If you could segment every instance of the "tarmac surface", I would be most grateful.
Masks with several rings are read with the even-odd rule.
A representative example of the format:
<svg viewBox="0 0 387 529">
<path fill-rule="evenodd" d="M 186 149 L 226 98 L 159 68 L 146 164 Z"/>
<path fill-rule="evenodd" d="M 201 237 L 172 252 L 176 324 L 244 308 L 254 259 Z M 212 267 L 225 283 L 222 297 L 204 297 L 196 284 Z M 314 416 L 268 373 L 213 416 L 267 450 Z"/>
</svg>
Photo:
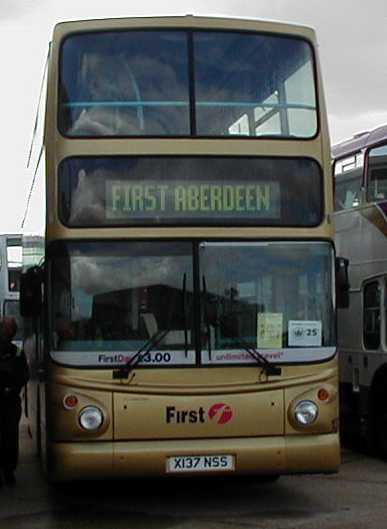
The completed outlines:
<svg viewBox="0 0 387 529">
<path fill-rule="evenodd" d="M 41 473 L 38 462 L 32 452 L 32 444 L 23 425 L 21 459 L 17 472 L 17 483 L 15 487 L 3 487 L 0 491 L 0 529 L 210 529 L 383 529 L 387 528 L 387 463 L 369 457 L 360 451 L 344 449 L 342 467 L 337 475 L 287 476 L 273 483 L 262 483 L 256 478 L 231 478 L 165 479 L 88 482 L 73 483 L 59 486 L 48 485 Z"/>
</svg>

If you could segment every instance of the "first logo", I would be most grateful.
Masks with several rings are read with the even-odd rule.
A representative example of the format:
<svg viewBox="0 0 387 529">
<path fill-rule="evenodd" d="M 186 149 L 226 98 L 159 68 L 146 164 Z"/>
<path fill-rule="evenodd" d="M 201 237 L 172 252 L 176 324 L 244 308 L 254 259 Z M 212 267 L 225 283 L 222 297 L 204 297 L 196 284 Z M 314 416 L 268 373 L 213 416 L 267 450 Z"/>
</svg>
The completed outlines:
<svg viewBox="0 0 387 529">
<path fill-rule="evenodd" d="M 233 416 L 233 412 L 230 406 L 224 403 L 217 403 L 210 407 L 208 411 L 208 416 L 210 420 L 214 420 L 219 424 L 225 424 L 231 420 Z"/>
</svg>

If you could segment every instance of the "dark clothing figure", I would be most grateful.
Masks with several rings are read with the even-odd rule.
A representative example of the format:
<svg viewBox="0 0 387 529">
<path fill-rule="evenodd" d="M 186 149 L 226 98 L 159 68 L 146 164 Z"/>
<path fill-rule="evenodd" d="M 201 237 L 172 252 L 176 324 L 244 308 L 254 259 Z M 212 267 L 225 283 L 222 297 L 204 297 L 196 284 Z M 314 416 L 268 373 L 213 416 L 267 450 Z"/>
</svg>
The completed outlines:
<svg viewBox="0 0 387 529">
<path fill-rule="evenodd" d="M 3 477 L 6 483 L 12 484 L 15 480 L 14 475 L 18 460 L 19 436 L 19 423 L 21 416 L 21 404 L 20 393 L 22 388 L 28 380 L 28 369 L 26 359 L 24 353 L 10 341 L 3 337 L 0 341 L 0 485 L 1 487 Z"/>
</svg>

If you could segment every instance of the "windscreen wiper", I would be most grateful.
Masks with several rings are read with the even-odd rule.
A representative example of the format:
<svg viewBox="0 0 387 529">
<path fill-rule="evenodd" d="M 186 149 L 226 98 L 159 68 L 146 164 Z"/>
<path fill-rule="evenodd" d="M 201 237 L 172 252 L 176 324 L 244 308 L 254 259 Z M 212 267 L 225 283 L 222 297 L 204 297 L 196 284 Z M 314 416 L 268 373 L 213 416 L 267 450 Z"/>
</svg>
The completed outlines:
<svg viewBox="0 0 387 529">
<path fill-rule="evenodd" d="M 209 318 L 207 302 L 207 289 L 205 276 L 203 274 L 202 279 L 203 291 L 204 301 L 203 306 L 204 304 L 203 311 L 204 321 L 206 325 L 207 341 L 208 347 L 208 351 L 209 359 L 211 360 L 212 355 L 212 351 L 211 336 Z"/>
<path fill-rule="evenodd" d="M 267 375 L 281 375 L 282 369 L 266 359 L 259 351 L 249 345 L 242 337 L 235 335 L 229 327 L 223 322 L 220 317 L 216 322 L 212 323 L 215 327 L 217 326 L 226 332 L 235 343 L 240 346 L 253 358 L 254 358 L 258 365 L 263 368 L 263 369 Z"/>
<path fill-rule="evenodd" d="M 245 349 L 252 358 L 256 361 L 259 366 L 263 368 L 267 375 L 281 375 L 282 369 L 266 359 L 265 357 L 254 348 L 249 345 L 242 337 L 236 336 L 228 326 L 217 316 L 210 318 L 207 303 L 207 290 L 205 277 L 203 274 L 202 279 L 204 302 L 204 318 L 207 329 L 209 348 L 209 356 L 211 359 L 211 348 L 210 331 L 209 326 L 218 327 L 225 331 L 237 344 Z"/>
<path fill-rule="evenodd" d="M 185 355 L 187 358 L 188 352 L 188 338 L 187 317 L 187 312 L 186 307 L 187 303 L 186 298 L 186 291 L 187 275 L 185 272 L 183 276 L 182 297 L 182 308 L 183 312 L 184 332 L 184 339 Z"/>
<path fill-rule="evenodd" d="M 129 375 L 132 370 L 143 358 L 152 349 L 159 344 L 164 337 L 171 331 L 168 327 L 167 329 L 161 330 L 156 331 L 140 348 L 126 363 L 125 365 L 121 366 L 113 371 L 113 379 L 127 379 Z"/>
</svg>

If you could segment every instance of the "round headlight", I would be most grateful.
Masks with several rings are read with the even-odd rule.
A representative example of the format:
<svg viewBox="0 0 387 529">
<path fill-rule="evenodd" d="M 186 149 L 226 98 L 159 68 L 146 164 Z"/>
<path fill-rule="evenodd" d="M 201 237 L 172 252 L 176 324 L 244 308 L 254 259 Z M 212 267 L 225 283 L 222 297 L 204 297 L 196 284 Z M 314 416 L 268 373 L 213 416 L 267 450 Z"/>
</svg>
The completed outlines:
<svg viewBox="0 0 387 529">
<path fill-rule="evenodd" d="M 87 406 L 80 412 L 79 417 L 79 422 L 82 428 L 88 431 L 94 431 L 98 430 L 101 426 L 103 422 L 103 415 L 102 411 L 98 408 L 94 406 Z"/>
<path fill-rule="evenodd" d="M 294 412 L 295 417 L 297 421 L 300 425 L 305 426 L 312 424 L 317 418 L 318 414 L 318 406 L 314 402 L 310 401 L 300 401 L 296 406 Z"/>
</svg>

